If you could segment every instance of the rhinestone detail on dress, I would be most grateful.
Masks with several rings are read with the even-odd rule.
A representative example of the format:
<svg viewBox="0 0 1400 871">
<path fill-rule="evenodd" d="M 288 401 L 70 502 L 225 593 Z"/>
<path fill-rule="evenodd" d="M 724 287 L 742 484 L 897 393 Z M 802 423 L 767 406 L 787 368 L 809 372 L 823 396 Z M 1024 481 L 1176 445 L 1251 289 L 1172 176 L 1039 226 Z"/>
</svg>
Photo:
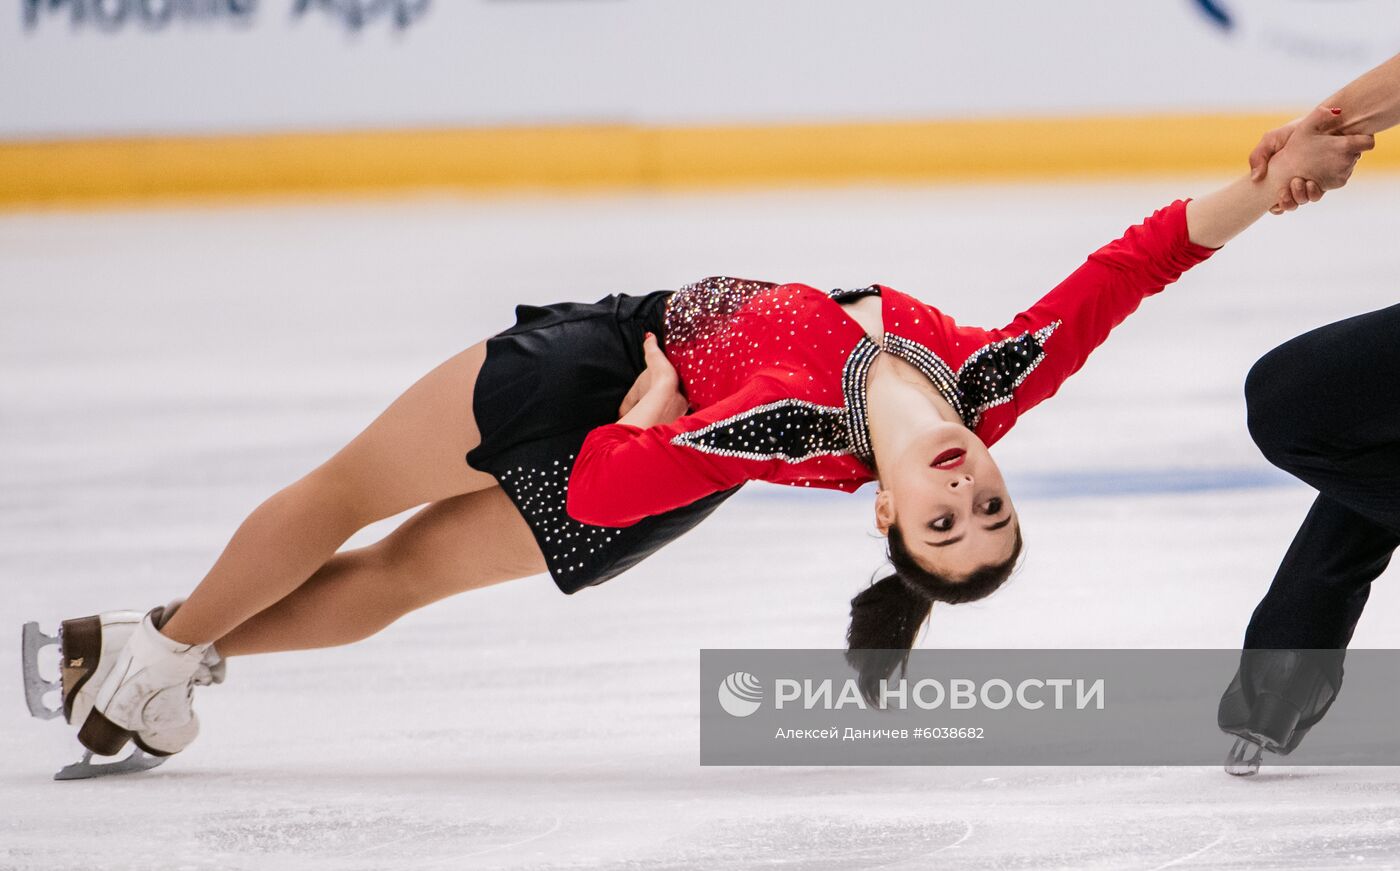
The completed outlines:
<svg viewBox="0 0 1400 871">
<path fill-rule="evenodd" d="M 566 461 L 555 460 L 551 465 L 538 468 L 518 467 L 501 472 L 497 479 L 544 542 L 541 548 L 553 573 L 561 578 L 582 570 L 602 556 L 605 548 L 623 530 L 584 524 L 570 518 L 566 511 L 567 489 L 575 455 L 570 453 Z"/>
<path fill-rule="evenodd" d="M 777 459 L 797 463 L 815 457 L 850 453 L 850 440 L 847 428 L 845 408 L 825 406 L 804 400 L 785 399 L 758 406 L 696 430 L 681 433 L 673 437 L 672 444 L 689 447 L 711 454 L 757 460 Z"/>
</svg>

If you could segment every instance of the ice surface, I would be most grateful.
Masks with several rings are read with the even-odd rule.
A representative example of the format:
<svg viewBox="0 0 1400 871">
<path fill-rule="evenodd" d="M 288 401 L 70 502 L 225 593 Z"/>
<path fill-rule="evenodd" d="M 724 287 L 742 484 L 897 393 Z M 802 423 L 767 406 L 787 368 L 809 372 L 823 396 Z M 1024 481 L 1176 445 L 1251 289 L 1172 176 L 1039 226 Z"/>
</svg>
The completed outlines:
<svg viewBox="0 0 1400 871">
<path fill-rule="evenodd" d="M 1215 769 L 699 768 L 696 678 L 701 647 L 839 647 L 850 597 L 882 565 L 866 490 L 852 497 L 753 485 L 706 524 L 625 577 L 567 599 L 541 577 L 469 594 L 416 613 L 376 638 L 348 649 L 234 660 L 227 684 L 199 693 L 204 734 L 191 750 L 150 775 L 67 785 L 49 781 L 54 769 L 79 755 L 62 726 L 27 717 L 16 663 L 0 675 L 0 868 L 98 869 L 544 868 L 548 869 L 1299 868 L 1400 866 L 1400 776 L 1392 769 L 1277 770 L 1240 782 Z M 336 449 L 423 370 L 510 322 L 513 305 L 646 291 L 717 273 L 849 287 L 880 281 L 934 301 L 967 322 L 1002 323 L 1129 223 L 1175 197 L 1208 191 L 1212 181 L 457 200 L 441 198 L 0 216 L 0 628 L 168 600 L 197 581 L 246 511 Z M 1057 398 L 1032 414 L 996 449 L 1024 518 L 1029 559 L 1020 575 L 988 602 L 936 612 L 925 646 L 1233 646 L 1311 498 L 1307 489 L 1268 469 L 1245 433 L 1240 385 L 1253 358 L 1306 327 L 1394 302 L 1400 271 L 1393 240 L 1400 181 L 1358 175 L 1353 187 L 1287 218 L 1270 219 L 1133 316 Z M 1400 624 L 1400 593 L 1383 578 L 1356 637 L 1356 646 L 1393 647 Z"/>
</svg>

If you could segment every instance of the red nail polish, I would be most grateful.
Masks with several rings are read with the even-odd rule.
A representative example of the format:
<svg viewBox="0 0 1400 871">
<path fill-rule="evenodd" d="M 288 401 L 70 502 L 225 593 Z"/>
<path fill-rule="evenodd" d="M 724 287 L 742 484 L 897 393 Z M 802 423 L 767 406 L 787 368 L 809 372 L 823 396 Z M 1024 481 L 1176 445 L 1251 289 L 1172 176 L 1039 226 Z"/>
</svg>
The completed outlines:
<svg viewBox="0 0 1400 871">
<path fill-rule="evenodd" d="M 1342 111 L 1341 108 L 1334 107 L 1329 110 L 1335 116 L 1340 115 Z"/>
</svg>

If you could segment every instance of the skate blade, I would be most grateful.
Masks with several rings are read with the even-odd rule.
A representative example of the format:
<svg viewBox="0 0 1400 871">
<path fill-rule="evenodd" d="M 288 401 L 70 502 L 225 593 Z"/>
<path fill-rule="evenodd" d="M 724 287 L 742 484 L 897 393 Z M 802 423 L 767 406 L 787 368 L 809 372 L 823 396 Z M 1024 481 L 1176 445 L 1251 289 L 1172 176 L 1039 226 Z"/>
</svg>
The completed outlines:
<svg viewBox="0 0 1400 871">
<path fill-rule="evenodd" d="M 1230 775 L 1240 777 L 1251 776 L 1258 773 L 1261 763 L 1263 747 L 1259 744 L 1244 738 L 1237 737 L 1227 757 L 1224 767 L 1225 772 Z"/>
<path fill-rule="evenodd" d="M 61 683 L 59 679 L 48 680 L 39 673 L 38 660 L 39 652 L 46 647 L 59 644 L 59 639 L 41 632 L 38 622 L 24 623 L 22 634 L 22 659 L 23 679 L 27 705 L 32 716 L 42 719 L 51 719 L 62 715 L 61 703 L 58 707 L 51 706 L 45 702 L 45 696 L 56 691 L 61 695 Z"/>
<path fill-rule="evenodd" d="M 115 762 L 93 763 L 94 753 L 85 750 L 82 760 L 64 767 L 54 775 L 54 780 L 59 781 L 82 780 L 105 776 L 134 773 L 150 770 L 163 764 L 169 757 L 149 755 L 138 747 L 133 746 L 133 752 L 125 758 Z"/>
</svg>

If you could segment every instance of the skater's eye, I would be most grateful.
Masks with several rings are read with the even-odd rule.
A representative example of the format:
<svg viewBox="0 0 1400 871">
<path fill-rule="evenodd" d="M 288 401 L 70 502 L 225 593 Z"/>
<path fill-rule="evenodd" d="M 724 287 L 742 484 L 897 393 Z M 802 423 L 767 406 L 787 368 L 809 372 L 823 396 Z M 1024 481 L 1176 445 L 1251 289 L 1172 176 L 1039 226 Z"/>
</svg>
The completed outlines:
<svg viewBox="0 0 1400 871">
<path fill-rule="evenodd" d="M 950 514 L 946 514 L 928 522 L 928 528 L 935 532 L 945 533 L 952 530 L 954 523 L 954 517 Z"/>
<path fill-rule="evenodd" d="M 994 516 L 1000 514 L 1004 505 L 1003 500 L 999 497 L 993 497 L 986 502 L 983 509 L 985 514 L 989 516 Z"/>
</svg>

